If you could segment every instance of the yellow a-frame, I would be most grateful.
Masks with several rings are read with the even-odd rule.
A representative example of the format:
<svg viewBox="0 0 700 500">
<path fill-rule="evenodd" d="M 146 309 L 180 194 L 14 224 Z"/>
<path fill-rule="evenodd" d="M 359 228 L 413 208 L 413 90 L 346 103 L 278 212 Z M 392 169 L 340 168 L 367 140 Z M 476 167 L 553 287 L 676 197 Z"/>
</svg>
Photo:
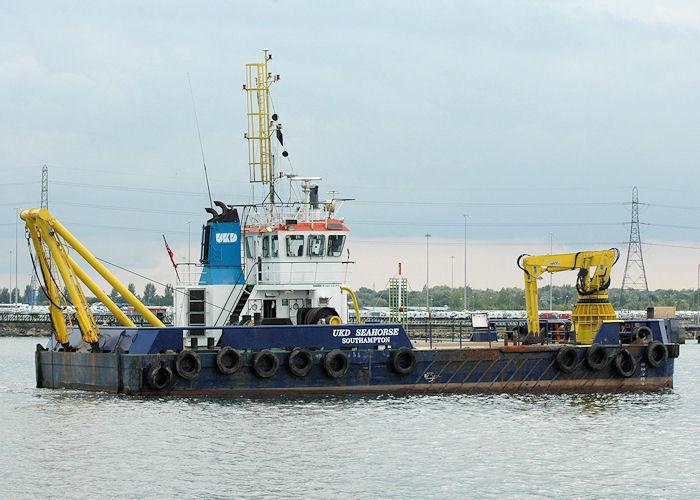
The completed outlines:
<svg viewBox="0 0 700 500">
<path fill-rule="evenodd" d="M 68 327 L 73 325 L 71 315 L 67 313 L 67 299 L 61 289 L 61 284 L 67 292 L 75 311 L 75 317 L 82 334 L 83 340 L 91 345 L 94 351 L 99 350 L 98 341 L 99 329 L 91 312 L 80 283 L 85 284 L 90 290 L 110 311 L 122 325 L 134 327 L 133 323 L 77 264 L 68 253 L 69 248 L 74 249 L 101 275 L 153 326 L 165 325 L 115 277 L 56 219 L 44 208 L 21 211 L 20 218 L 24 220 L 35 250 L 50 303 L 50 313 L 55 332 L 55 337 L 65 348 L 69 348 Z"/>
</svg>

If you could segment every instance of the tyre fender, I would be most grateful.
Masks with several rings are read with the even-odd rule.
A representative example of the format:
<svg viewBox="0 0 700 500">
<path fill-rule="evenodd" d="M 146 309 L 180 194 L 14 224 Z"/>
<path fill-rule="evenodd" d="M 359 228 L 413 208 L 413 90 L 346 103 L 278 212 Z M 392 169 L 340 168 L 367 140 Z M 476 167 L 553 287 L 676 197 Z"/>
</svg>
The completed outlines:
<svg viewBox="0 0 700 500">
<path fill-rule="evenodd" d="M 567 345 L 558 350 L 555 359 L 555 364 L 559 370 L 565 373 L 572 373 L 577 367 L 579 363 L 577 350 L 573 347 Z"/>
<path fill-rule="evenodd" d="M 652 340 L 653 336 L 652 330 L 646 326 L 641 326 L 633 330 L 634 340 L 639 342 L 644 343 Z"/>
<path fill-rule="evenodd" d="M 149 385 L 154 389 L 159 391 L 169 386 L 173 378 L 173 373 L 169 366 L 162 361 L 157 361 L 151 365 L 147 372 L 146 379 Z"/>
<path fill-rule="evenodd" d="M 614 362 L 615 371 L 621 376 L 626 378 L 632 376 L 636 369 L 637 365 L 636 361 L 630 351 L 624 348 L 615 355 Z"/>
<path fill-rule="evenodd" d="M 652 366 L 657 368 L 661 367 L 665 365 L 668 359 L 668 350 L 666 346 L 662 343 L 658 341 L 653 341 L 645 348 L 645 359 L 648 364 Z"/>
<path fill-rule="evenodd" d="M 222 374 L 227 375 L 233 374 L 240 368 L 241 362 L 241 357 L 239 353 L 230 346 L 226 346 L 219 350 L 216 356 L 216 364 L 217 368 Z"/>
<path fill-rule="evenodd" d="M 598 371 L 604 368 L 608 363 L 609 359 L 607 350 L 602 344 L 595 343 L 589 347 L 586 351 L 585 358 L 586 363 L 590 369 L 594 371 Z"/>
<path fill-rule="evenodd" d="M 334 378 L 341 378 L 346 374 L 349 368 L 349 360 L 347 354 L 341 350 L 335 349 L 326 354 L 324 358 L 323 363 L 324 370 L 329 377 Z"/>
<path fill-rule="evenodd" d="M 199 374 L 201 370 L 201 358 L 194 350 L 184 350 L 177 354 L 175 362 L 175 368 L 177 373 L 183 378 L 189 380 L 195 379 Z"/>
<path fill-rule="evenodd" d="M 252 363 L 252 370 L 259 378 L 269 378 L 275 375 L 279 367 L 279 360 L 269 349 L 265 349 L 260 351 L 253 356 Z"/>
<path fill-rule="evenodd" d="M 310 350 L 303 348 L 297 348 L 290 353 L 287 360 L 287 365 L 290 372 L 297 377 L 305 377 L 313 367 L 313 356 Z"/>
<path fill-rule="evenodd" d="M 413 372 L 417 363 L 416 356 L 413 350 L 407 347 L 402 347 L 397 350 L 391 352 L 390 365 L 395 372 L 400 375 L 407 375 Z"/>
</svg>

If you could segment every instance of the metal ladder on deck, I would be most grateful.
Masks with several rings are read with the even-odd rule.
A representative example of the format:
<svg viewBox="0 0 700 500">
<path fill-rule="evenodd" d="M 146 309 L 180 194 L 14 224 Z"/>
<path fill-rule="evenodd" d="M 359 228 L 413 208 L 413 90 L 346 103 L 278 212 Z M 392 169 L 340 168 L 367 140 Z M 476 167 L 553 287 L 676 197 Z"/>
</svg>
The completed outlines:
<svg viewBox="0 0 700 500">
<path fill-rule="evenodd" d="M 243 289 L 236 305 L 230 317 L 229 324 L 238 324 L 240 319 L 240 315 L 249 297 L 250 296 L 255 285 L 247 284 Z"/>
</svg>

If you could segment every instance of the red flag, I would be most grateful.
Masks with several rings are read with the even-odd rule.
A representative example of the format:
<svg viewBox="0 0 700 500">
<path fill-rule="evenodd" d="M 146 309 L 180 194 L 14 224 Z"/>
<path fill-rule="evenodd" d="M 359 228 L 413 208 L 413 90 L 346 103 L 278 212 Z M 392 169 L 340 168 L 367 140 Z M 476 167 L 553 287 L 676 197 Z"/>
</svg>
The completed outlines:
<svg viewBox="0 0 700 500">
<path fill-rule="evenodd" d="M 169 255 L 171 261 L 175 270 L 178 266 L 177 265 L 174 261 L 174 254 L 167 243 L 167 239 L 166 241 L 164 234 L 163 237 L 166 249 Z"/>
</svg>

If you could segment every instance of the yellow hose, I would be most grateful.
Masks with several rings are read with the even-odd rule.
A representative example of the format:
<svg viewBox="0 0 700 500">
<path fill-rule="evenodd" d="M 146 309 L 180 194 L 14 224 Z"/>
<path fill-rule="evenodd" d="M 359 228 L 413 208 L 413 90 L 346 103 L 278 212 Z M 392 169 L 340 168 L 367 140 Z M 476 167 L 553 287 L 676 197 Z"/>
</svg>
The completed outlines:
<svg viewBox="0 0 700 500">
<path fill-rule="evenodd" d="M 355 311 L 356 315 L 356 319 L 357 323 L 361 323 L 360 312 L 359 313 L 358 303 L 356 297 L 354 293 L 350 288 L 343 286 L 340 287 L 342 291 L 346 291 L 351 297 L 352 298 Z"/>
</svg>

